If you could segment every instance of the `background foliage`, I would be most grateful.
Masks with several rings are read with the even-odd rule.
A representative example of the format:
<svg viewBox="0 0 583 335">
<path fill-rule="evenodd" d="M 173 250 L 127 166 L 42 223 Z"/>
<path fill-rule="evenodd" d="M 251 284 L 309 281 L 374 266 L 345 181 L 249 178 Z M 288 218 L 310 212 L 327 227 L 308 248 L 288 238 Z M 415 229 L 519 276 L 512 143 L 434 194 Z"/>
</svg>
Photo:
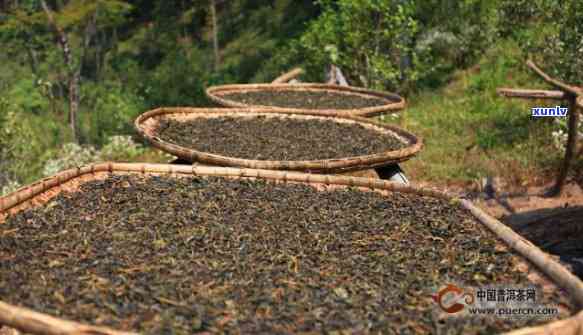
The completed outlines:
<svg viewBox="0 0 583 335">
<path fill-rule="evenodd" d="M 69 145 L 74 139 L 68 126 L 69 72 L 56 36 L 38 0 L 0 0 L 0 158 L 0 188 L 31 182 L 48 171 L 68 167 L 66 161 L 77 162 L 102 159 L 167 159 L 127 140 L 133 135 L 132 120 L 142 111 L 161 106 L 208 106 L 203 89 L 212 84 L 269 81 L 282 72 L 299 65 L 307 69 L 304 81 L 322 81 L 330 64 L 339 65 L 352 85 L 399 92 L 413 101 L 412 118 L 420 122 L 420 127 L 439 127 L 424 114 L 432 112 L 415 103 L 434 105 L 433 92 L 446 92 L 451 87 L 462 87 L 460 98 L 474 94 L 475 105 L 460 101 L 461 106 L 479 109 L 480 120 L 510 121 L 510 117 L 498 112 L 506 105 L 491 97 L 494 84 L 519 83 L 544 86 L 525 69 L 522 61 L 528 57 L 535 58 L 545 70 L 573 84 L 582 84 L 583 54 L 583 2 L 576 0 L 252 0 L 95 0 L 46 0 L 57 22 L 69 39 L 74 67 L 80 73 L 79 143 Z M 478 144 L 489 150 L 502 140 L 484 121 L 477 123 Z M 536 126 L 542 132 L 557 132 L 564 124 L 549 128 L 545 125 Z M 122 137 L 128 147 L 141 149 L 125 151 L 115 145 Z M 215 4 L 218 26 L 213 27 L 210 7 Z M 213 40 L 216 31 L 219 58 L 214 57 Z M 499 63 L 485 62 L 485 56 L 502 59 Z M 480 67 L 490 69 L 491 76 L 480 75 Z M 101 154 L 116 147 L 120 155 Z M 399 122 L 414 128 L 418 125 L 408 123 L 406 117 Z M 464 115 L 447 114 L 466 122 Z M 438 110 L 448 102 L 439 100 Z M 455 83 L 459 80 L 471 80 L 461 85 Z"/>
</svg>

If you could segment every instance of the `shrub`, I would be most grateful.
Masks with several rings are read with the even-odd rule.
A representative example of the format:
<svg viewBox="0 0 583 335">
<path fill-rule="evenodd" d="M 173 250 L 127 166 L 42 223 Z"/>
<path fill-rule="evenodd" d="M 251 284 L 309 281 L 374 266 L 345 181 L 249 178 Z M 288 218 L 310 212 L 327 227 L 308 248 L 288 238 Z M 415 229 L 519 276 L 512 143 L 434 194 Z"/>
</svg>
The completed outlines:
<svg viewBox="0 0 583 335">
<path fill-rule="evenodd" d="M 84 121 L 83 125 L 86 142 L 96 145 L 103 145 L 109 137 L 118 134 L 128 134 L 133 132 L 132 124 L 134 119 L 145 109 L 145 103 L 141 97 L 117 84 L 108 83 L 99 85 L 91 83 L 87 83 L 84 87 L 83 105 L 92 107 L 85 107 L 84 113 L 81 116 Z"/>
<path fill-rule="evenodd" d="M 555 121 L 556 126 L 556 130 L 552 132 L 553 142 L 556 148 L 560 150 L 565 150 L 568 136 L 568 131 L 567 118 L 556 118 Z M 583 139 L 583 120 L 580 119 L 579 121 L 577 134 L 579 139 Z"/>
<path fill-rule="evenodd" d="M 41 174 L 43 162 L 46 156 L 51 154 L 51 148 L 62 139 L 60 137 L 63 132 L 63 128 L 50 118 L 45 115 L 35 115 L 11 103 L 0 104 L 3 120 L 0 129 L 0 170 L 5 179 L 12 180 L 16 182 L 23 183 L 31 182 Z"/>
<path fill-rule="evenodd" d="M 50 176 L 67 169 L 78 167 L 100 161 L 130 161 L 134 158 L 144 153 L 144 148 L 132 140 L 130 136 L 113 136 L 108 138 L 106 144 L 99 150 L 90 145 L 86 145 L 82 146 L 75 143 L 66 143 L 61 149 L 53 158 L 48 160 L 44 165 L 43 172 L 43 176 Z"/>
<path fill-rule="evenodd" d="M 43 176 L 50 176 L 63 170 L 71 168 L 83 166 L 98 159 L 98 153 L 92 146 L 81 146 L 75 143 L 65 143 L 58 153 L 56 158 L 47 161 L 44 166 L 43 171 Z"/>
<path fill-rule="evenodd" d="M 556 77 L 575 85 L 583 85 L 583 2 L 579 0 L 566 0 L 568 1 L 553 2 L 547 22 L 549 26 L 556 28 L 548 34 L 542 46 L 539 45 L 543 51 L 541 58 L 547 70 Z"/>
<path fill-rule="evenodd" d="M 409 1 L 369 0 L 321 0 L 322 14 L 310 24 L 307 30 L 296 43 L 289 44 L 296 53 L 306 60 L 307 68 L 314 68 L 321 73 L 324 67 L 331 63 L 341 66 L 352 85 L 400 91 L 405 91 L 419 84 L 442 84 L 455 69 L 471 65 L 474 59 L 498 37 L 498 22 L 497 1 L 485 0 L 446 1 L 438 0 Z"/>
<path fill-rule="evenodd" d="M 5 183 L 0 189 L 0 196 L 4 196 L 15 191 L 21 187 L 21 184 L 16 181 L 12 180 L 9 180 L 5 182 Z"/>
<path fill-rule="evenodd" d="M 322 0 L 318 3 L 322 6 L 323 11 L 319 18 L 312 22 L 306 32 L 300 39 L 297 47 L 301 48 L 300 52 L 312 63 L 323 70 L 327 64 L 333 63 L 341 67 L 351 83 L 370 87 L 395 89 L 403 85 L 407 81 L 416 79 L 416 71 L 406 63 L 411 55 L 411 40 L 418 30 L 417 23 L 413 17 L 414 6 L 406 3 L 400 4 L 394 1 L 339 0 L 339 1 Z"/>
<path fill-rule="evenodd" d="M 576 85 L 583 83 L 581 72 L 583 68 L 583 2 L 579 0 L 556 1 L 552 0 L 503 0 L 500 9 L 503 26 L 511 27 L 513 35 L 521 44 L 525 52 L 525 56 L 533 58 L 551 75 Z"/>
<path fill-rule="evenodd" d="M 174 106 L 203 106 L 208 104 L 204 91 L 205 84 L 211 80 L 210 75 L 211 62 L 209 60 L 209 56 L 197 49 L 192 49 L 187 52 L 181 49 L 172 51 L 165 55 L 161 63 L 152 71 L 146 70 L 139 84 L 139 94 L 145 98 L 148 103 L 147 107 Z"/>
<path fill-rule="evenodd" d="M 109 161 L 130 160 L 143 154 L 145 149 L 140 145 L 133 141 L 130 136 L 113 136 L 109 137 L 108 141 L 101 149 L 98 154 L 100 159 Z"/>
</svg>

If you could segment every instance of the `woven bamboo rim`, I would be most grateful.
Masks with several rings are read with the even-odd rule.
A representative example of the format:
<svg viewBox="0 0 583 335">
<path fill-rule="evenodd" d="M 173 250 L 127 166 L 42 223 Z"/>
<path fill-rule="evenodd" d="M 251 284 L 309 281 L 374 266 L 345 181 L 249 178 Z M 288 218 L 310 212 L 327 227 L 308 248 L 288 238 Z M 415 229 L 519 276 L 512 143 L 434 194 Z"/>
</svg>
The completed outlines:
<svg viewBox="0 0 583 335">
<path fill-rule="evenodd" d="M 99 174 L 118 174 L 133 173 L 182 176 L 218 176 L 230 178 L 246 178 L 261 179 L 287 183 L 305 183 L 319 187 L 357 187 L 388 192 L 399 192 L 446 199 L 452 201 L 458 201 L 501 240 L 519 254 L 532 263 L 543 273 L 553 280 L 556 285 L 565 289 L 579 310 L 583 305 L 583 283 L 564 267 L 531 243 L 497 220 L 491 217 L 468 201 L 456 198 L 446 193 L 430 189 L 415 187 L 376 179 L 299 173 L 295 172 L 197 166 L 158 164 L 124 163 L 101 163 L 65 171 L 22 188 L 7 196 L 0 198 L 0 225 L 8 212 L 13 213 L 43 204 L 66 188 L 66 184 L 81 180 L 86 181 L 96 179 Z M 0 301 L 0 324 L 16 329 L 26 333 L 56 335 L 70 334 L 113 335 L 132 334 L 101 327 L 95 327 L 61 319 L 4 303 Z M 574 316 L 539 327 L 519 329 L 509 334 L 515 335 L 535 335 L 552 334 L 579 335 L 583 329 L 583 311 Z"/>
<path fill-rule="evenodd" d="M 284 84 L 280 83 L 270 83 L 268 84 L 233 84 L 229 85 L 213 86 L 206 89 L 206 94 L 211 100 L 220 105 L 230 107 L 241 107 L 266 108 L 276 110 L 293 110 L 298 113 L 309 113 L 316 111 L 330 115 L 349 115 L 366 117 L 370 117 L 398 112 L 402 110 L 407 106 L 404 98 L 396 94 L 392 93 L 375 91 L 356 87 L 327 84 L 313 83 Z M 271 106 L 254 105 L 250 105 L 239 102 L 223 97 L 226 93 L 252 91 L 250 90 L 273 91 L 323 91 L 361 96 L 362 97 L 373 97 L 385 100 L 387 104 L 359 109 L 313 109 L 287 108 Z"/>
<path fill-rule="evenodd" d="M 351 116 L 331 116 L 323 112 L 315 111 L 308 113 L 298 114 L 292 110 L 283 110 L 224 108 L 159 108 L 140 115 L 135 121 L 135 127 L 140 135 L 154 146 L 187 161 L 205 163 L 211 165 L 276 170 L 289 170 L 320 173 L 337 173 L 341 172 L 365 170 L 388 165 L 408 160 L 418 153 L 423 147 L 422 139 L 400 128 L 368 119 Z M 396 137 L 409 146 L 402 149 L 367 155 L 342 158 L 336 159 L 284 161 L 255 160 L 230 157 L 199 151 L 174 144 L 159 138 L 155 131 L 160 117 L 171 117 L 178 120 L 191 119 L 201 117 L 237 116 L 243 117 L 252 115 L 274 117 L 297 118 L 302 119 L 327 118 L 337 122 L 352 123 L 357 123 L 363 126 L 388 133 Z"/>
</svg>

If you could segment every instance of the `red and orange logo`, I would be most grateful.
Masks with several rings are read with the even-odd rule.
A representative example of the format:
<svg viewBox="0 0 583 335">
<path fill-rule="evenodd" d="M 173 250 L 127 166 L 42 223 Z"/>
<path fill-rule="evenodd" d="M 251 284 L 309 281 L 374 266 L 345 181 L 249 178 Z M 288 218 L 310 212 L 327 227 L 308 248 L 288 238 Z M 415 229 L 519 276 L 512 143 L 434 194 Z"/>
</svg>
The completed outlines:
<svg viewBox="0 0 583 335">
<path fill-rule="evenodd" d="M 448 284 L 445 288 L 441 289 L 436 295 L 432 295 L 432 299 L 439 305 L 442 310 L 448 313 L 456 313 L 464 309 L 465 305 L 459 302 L 463 298 L 467 306 L 473 304 L 475 299 L 473 292 L 467 292 L 460 288 L 452 284 Z"/>
</svg>

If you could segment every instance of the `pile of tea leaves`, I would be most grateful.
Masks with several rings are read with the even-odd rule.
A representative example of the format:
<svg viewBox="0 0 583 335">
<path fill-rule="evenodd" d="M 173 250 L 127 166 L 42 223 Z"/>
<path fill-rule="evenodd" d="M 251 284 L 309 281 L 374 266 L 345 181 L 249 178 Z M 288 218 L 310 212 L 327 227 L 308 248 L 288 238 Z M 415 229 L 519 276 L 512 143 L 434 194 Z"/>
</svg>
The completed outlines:
<svg viewBox="0 0 583 335">
<path fill-rule="evenodd" d="M 341 158 L 381 153 L 401 149 L 406 145 L 393 135 L 367 128 L 357 123 L 344 123 L 321 119 L 300 119 L 284 117 L 267 117 L 261 116 L 239 117 L 225 116 L 209 118 L 202 118 L 180 121 L 165 118 L 160 120 L 156 132 L 160 138 L 177 145 L 204 152 L 238 158 L 260 160 L 315 160 Z"/>
<path fill-rule="evenodd" d="M 349 188 L 321 191 L 306 185 L 217 178 L 113 175 L 105 179 L 86 182 L 76 193 L 62 193 L 43 206 L 11 215 L 0 226 L 0 296 L 3 301 L 72 320 L 153 334 L 189 334 L 207 331 L 219 333 L 365 333 L 434 334 L 444 330 L 436 318 L 436 306 L 430 297 L 440 287 L 451 281 L 477 286 L 495 283 L 528 285 L 526 275 L 513 270 L 513 255 L 496 248 L 491 235 L 457 204 L 443 200 L 404 194 L 383 195 Z M 549 321 L 542 319 L 515 319 L 508 321 L 491 317 L 473 317 L 447 326 L 447 334 L 493 333 Z M 541 303 L 559 302 L 559 295 L 547 295 Z"/>
<path fill-rule="evenodd" d="M 388 104 L 386 100 L 372 96 L 368 97 L 355 94 L 349 94 L 329 91 L 279 90 L 253 90 L 251 91 L 245 91 L 221 93 L 222 98 L 253 106 L 266 106 L 288 108 L 311 109 L 333 109 L 340 110 L 370 108 Z"/>
</svg>

